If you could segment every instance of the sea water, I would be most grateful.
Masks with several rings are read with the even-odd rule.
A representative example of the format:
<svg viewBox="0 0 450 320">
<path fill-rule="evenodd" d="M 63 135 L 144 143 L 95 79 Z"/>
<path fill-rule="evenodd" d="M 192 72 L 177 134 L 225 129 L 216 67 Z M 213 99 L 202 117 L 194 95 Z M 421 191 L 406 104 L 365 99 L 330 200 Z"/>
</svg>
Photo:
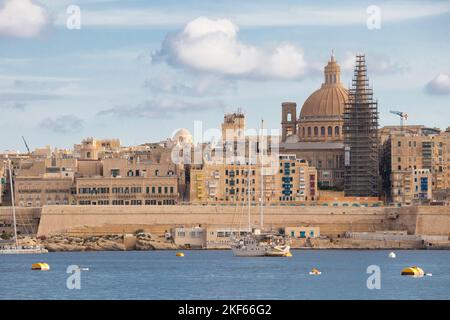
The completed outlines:
<svg viewBox="0 0 450 320">
<path fill-rule="evenodd" d="M 175 251 L 90 252 L 51 253 L 38 255 L 0 255 L 1 299 L 224 299 L 450 299 L 450 251 L 430 250 L 417 251 L 413 250 L 396 251 L 397 259 L 388 258 L 389 251 L 359 250 L 293 250 L 291 258 L 235 257 L 230 250 L 215 251 L 194 250 L 185 252 L 185 257 L 177 257 Z M 402 268 L 416 265 L 432 275 L 419 278 L 400 276 Z M 31 264 L 42 261 L 50 265 L 51 271 L 31 271 Z M 72 265 L 88 268 L 90 270 L 67 274 L 67 268 Z M 367 273 L 370 266 L 379 266 L 379 274 Z M 368 285 L 368 277 L 376 277 L 378 286 Z M 308 273 L 314 267 L 323 273 L 314 277 Z M 79 290 L 73 284 L 76 279 L 79 285 Z"/>
</svg>

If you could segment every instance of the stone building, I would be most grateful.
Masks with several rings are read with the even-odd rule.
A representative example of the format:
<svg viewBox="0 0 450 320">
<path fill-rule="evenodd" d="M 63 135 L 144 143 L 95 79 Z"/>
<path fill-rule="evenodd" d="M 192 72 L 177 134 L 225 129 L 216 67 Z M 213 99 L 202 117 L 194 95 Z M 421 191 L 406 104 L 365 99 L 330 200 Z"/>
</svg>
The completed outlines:
<svg viewBox="0 0 450 320">
<path fill-rule="evenodd" d="M 166 176 L 146 177 L 142 176 L 132 177 L 119 177 L 80 178 L 76 179 L 76 194 L 74 197 L 77 205 L 172 205 L 178 202 L 177 178 L 174 176 Z"/>
<path fill-rule="evenodd" d="M 81 159 L 92 160 L 97 160 L 105 157 L 109 154 L 113 154 L 121 150 L 121 145 L 120 140 L 116 139 L 108 139 L 98 140 L 90 137 L 85 139 L 79 144 L 74 146 L 74 156 Z"/>
<path fill-rule="evenodd" d="M 315 168 L 309 166 L 305 160 L 299 159 L 294 155 L 281 155 L 275 161 L 263 166 L 259 162 L 226 164 L 220 163 L 205 163 L 201 169 L 191 169 L 190 203 L 236 203 L 259 202 L 262 193 L 264 203 L 299 203 L 317 200 L 319 195 L 317 188 L 317 173 Z M 263 190 L 261 194 L 261 179 L 264 179 L 262 184 Z"/>
<path fill-rule="evenodd" d="M 305 101 L 297 118 L 296 102 L 282 102 L 282 134 L 280 146 L 280 152 L 294 154 L 299 158 L 307 160 L 309 165 L 317 168 L 319 188 L 342 190 L 344 174 L 344 139 L 342 131 L 343 123 L 344 106 L 348 99 L 348 90 L 342 86 L 340 67 L 333 54 L 324 69 L 324 81 L 321 88 L 312 93 Z"/>
<path fill-rule="evenodd" d="M 450 130 L 443 132 L 439 132 L 434 129 L 421 127 L 414 131 L 404 130 L 400 132 L 395 132 L 386 139 L 383 145 L 383 166 L 385 170 L 386 179 L 389 179 L 388 193 L 392 202 L 397 203 L 404 203 L 408 204 L 416 202 L 430 201 L 438 196 L 444 201 L 448 196 L 450 191 Z"/>
<path fill-rule="evenodd" d="M 15 197 L 15 204 L 20 207 L 39 207 L 45 205 L 73 204 L 74 184 L 74 180 L 77 169 L 77 159 L 63 159 L 49 158 L 47 159 L 29 159 L 21 161 L 15 171 L 14 181 Z"/>
</svg>

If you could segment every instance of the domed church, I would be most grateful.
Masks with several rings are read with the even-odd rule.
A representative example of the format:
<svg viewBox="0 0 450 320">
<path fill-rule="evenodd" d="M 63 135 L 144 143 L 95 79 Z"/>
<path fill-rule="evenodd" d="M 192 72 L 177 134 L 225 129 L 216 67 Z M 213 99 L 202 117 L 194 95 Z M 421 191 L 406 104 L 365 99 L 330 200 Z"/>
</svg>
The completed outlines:
<svg viewBox="0 0 450 320">
<path fill-rule="evenodd" d="M 345 105 L 348 100 L 348 90 L 342 86 L 340 67 L 335 58 L 333 53 L 324 69 L 324 81 L 319 89 L 312 93 L 305 101 L 297 119 L 297 104 L 293 102 L 282 102 L 282 136 L 280 146 L 280 152 L 294 153 L 299 157 L 308 160 L 311 165 L 317 167 L 319 187 L 323 189 L 331 189 L 342 190 L 343 186 L 344 162 L 344 138 L 343 133 L 344 111 Z"/>
</svg>

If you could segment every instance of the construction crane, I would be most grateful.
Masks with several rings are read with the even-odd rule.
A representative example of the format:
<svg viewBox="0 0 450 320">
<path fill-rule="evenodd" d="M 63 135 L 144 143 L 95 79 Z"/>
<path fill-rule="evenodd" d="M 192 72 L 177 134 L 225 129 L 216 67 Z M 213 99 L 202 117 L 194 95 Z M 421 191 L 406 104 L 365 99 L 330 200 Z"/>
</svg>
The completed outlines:
<svg viewBox="0 0 450 320">
<path fill-rule="evenodd" d="M 23 135 L 22 138 L 22 139 L 28 152 L 28 154 L 32 153 L 30 151 L 30 149 Z"/>
<path fill-rule="evenodd" d="M 404 129 L 404 121 L 405 123 L 408 118 L 408 116 L 405 112 L 399 111 L 392 111 L 391 109 L 390 113 L 394 114 L 400 117 L 400 123 L 402 133 Z"/>
</svg>

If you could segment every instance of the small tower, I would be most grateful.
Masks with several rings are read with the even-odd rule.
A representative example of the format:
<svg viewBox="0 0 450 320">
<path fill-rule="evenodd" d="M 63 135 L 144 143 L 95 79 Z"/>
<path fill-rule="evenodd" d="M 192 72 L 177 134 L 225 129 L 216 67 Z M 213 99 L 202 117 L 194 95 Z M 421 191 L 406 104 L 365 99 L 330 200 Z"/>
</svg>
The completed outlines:
<svg viewBox="0 0 450 320">
<path fill-rule="evenodd" d="M 238 141 L 245 140 L 245 116 L 243 112 L 238 108 L 237 112 L 226 114 L 224 116 L 224 120 L 222 124 L 222 141 Z"/>
<path fill-rule="evenodd" d="M 282 129 L 282 142 L 285 142 L 287 137 L 294 134 L 297 134 L 297 121 L 296 110 L 297 106 L 295 102 L 283 102 L 282 105 L 282 123 L 281 121 Z"/>
</svg>

